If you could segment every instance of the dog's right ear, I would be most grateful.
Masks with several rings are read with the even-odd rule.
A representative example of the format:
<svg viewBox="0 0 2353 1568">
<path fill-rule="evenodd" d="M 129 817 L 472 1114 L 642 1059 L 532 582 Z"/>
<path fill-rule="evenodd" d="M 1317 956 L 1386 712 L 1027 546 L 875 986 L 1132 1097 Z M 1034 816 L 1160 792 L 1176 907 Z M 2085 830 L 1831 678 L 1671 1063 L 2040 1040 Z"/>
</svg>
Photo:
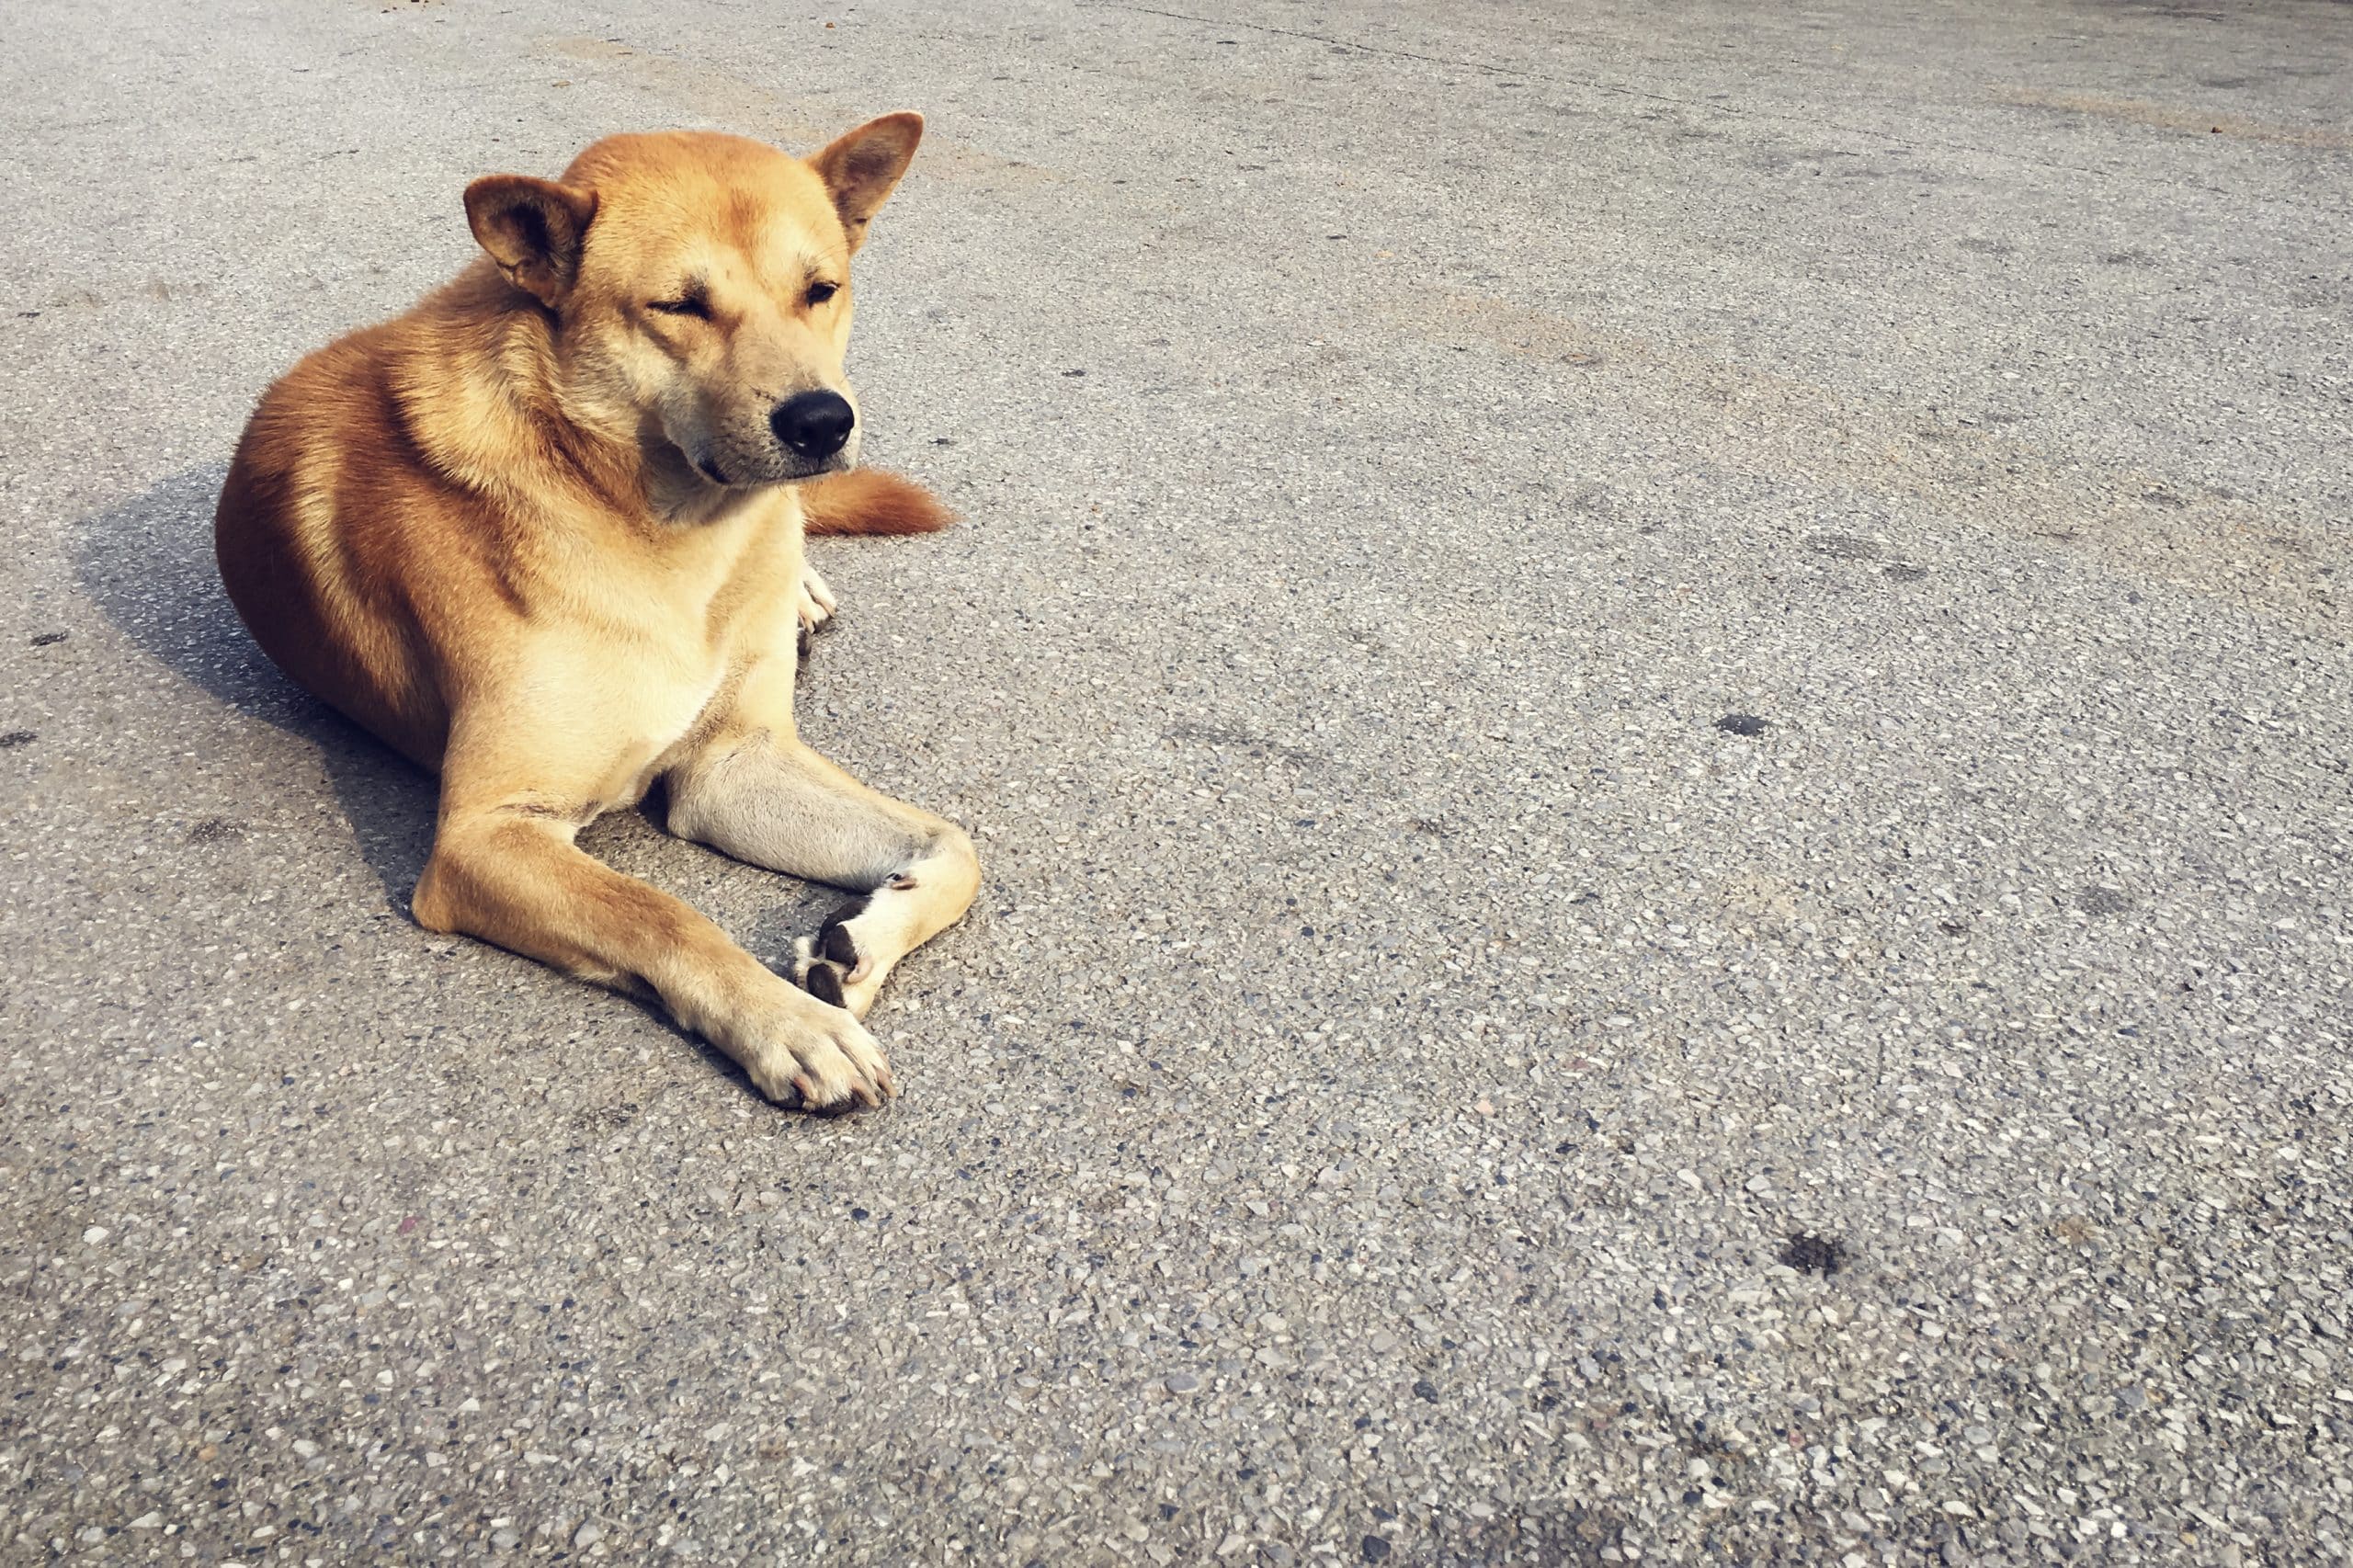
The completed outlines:
<svg viewBox="0 0 2353 1568">
<path fill-rule="evenodd" d="M 598 205 L 596 192 L 529 176 L 497 174 L 474 180 L 465 190 L 465 204 L 472 233 L 506 278 L 551 308 L 558 307 L 576 279 L 585 234 Z"/>
</svg>

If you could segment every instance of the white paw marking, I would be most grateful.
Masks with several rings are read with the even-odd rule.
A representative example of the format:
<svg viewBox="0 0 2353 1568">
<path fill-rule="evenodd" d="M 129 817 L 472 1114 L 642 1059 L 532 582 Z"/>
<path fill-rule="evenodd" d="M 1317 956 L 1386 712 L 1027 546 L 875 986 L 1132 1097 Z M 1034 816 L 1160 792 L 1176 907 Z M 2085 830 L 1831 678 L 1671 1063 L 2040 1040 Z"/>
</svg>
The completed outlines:
<svg viewBox="0 0 2353 1568">
<path fill-rule="evenodd" d="M 804 562 L 798 598 L 798 615 L 802 624 L 812 631 L 822 626 L 837 612 L 838 603 L 828 585 L 815 569 Z"/>
</svg>

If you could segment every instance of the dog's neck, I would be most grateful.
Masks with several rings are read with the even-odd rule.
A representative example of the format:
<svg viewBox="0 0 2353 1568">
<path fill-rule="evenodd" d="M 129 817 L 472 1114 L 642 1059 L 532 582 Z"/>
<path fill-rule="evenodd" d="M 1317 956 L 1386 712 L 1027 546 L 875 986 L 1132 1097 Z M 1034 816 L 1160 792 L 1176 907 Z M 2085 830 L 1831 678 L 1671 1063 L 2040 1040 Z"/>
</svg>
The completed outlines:
<svg viewBox="0 0 2353 1568">
<path fill-rule="evenodd" d="M 658 521 L 653 496 L 664 484 L 637 433 L 633 414 L 602 409 L 576 391 L 550 312 L 484 264 L 470 269 L 422 307 L 414 320 L 417 328 L 391 373 L 416 439 L 449 477 L 487 494 L 546 489 L 519 483 L 510 470 L 519 456 L 543 469 L 555 484 L 622 517 Z M 472 373 L 450 375 L 452 365 L 466 365 Z"/>
</svg>

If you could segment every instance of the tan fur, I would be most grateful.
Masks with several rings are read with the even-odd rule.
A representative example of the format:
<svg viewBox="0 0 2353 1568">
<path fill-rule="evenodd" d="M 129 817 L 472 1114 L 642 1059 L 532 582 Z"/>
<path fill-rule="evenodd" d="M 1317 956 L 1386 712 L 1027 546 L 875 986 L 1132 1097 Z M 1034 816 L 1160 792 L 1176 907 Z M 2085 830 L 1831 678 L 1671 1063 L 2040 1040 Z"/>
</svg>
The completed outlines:
<svg viewBox="0 0 2353 1568">
<path fill-rule="evenodd" d="M 892 964 L 965 912 L 980 874 L 969 838 L 950 824 L 868 790 L 798 741 L 791 710 L 798 631 L 832 612 L 833 597 L 801 558 L 805 516 L 834 531 L 914 532 L 944 526 L 947 510 L 910 482 L 853 469 L 857 437 L 822 460 L 786 442 L 769 415 L 798 393 L 851 394 L 841 368 L 851 321 L 849 259 L 914 153 L 921 119 L 903 113 L 856 129 L 805 163 L 749 141 L 699 132 L 611 138 L 588 148 L 558 182 L 494 175 L 468 187 L 467 213 L 486 256 L 406 314 L 314 353 L 267 392 L 242 438 L 216 514 L 216 546 L 224 585 L 258 642 L 289 675 L 441 778 L 438 838 L 412 903 L 425 926 L 474 935 L 585 977 L 648 995 L 739 1062 L 763 1094 L 815 1107 L 880 1102 L 894 1086 L 883 1054 L 859 1022 Z M 658 778 L 669 786 L 669 827 L 752 863 L 866 893 L 803 948 L 800 986 L 769 971 L 684 903 L 604 867 L 575 846 L 577 830 L 601 812 L 636 803 Z"/>
</svg>

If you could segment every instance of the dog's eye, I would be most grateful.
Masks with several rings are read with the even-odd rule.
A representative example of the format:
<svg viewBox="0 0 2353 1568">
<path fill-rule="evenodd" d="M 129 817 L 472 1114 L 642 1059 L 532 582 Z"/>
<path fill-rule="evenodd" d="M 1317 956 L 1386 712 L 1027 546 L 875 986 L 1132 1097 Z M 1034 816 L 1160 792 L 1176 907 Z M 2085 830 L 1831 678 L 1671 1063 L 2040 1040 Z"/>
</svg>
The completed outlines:
<svg viewBox="0 0 2353 1568">
<path fill-rule="evenodd" d="M 710 312 L 706 300 L 700 294 L 692 294 L 678 299 L 650 301 L 646 309 L 656 312 L 672 315 L 708 319 Z"/>
<path fill-rule="evenodd" d="M 838 286 L 830 282 L 820 281 L 810 285 L 806 294 L 806 302 L 812 306 L 821 305 L 835 296 L 838 290 Z"/>
</svg>

